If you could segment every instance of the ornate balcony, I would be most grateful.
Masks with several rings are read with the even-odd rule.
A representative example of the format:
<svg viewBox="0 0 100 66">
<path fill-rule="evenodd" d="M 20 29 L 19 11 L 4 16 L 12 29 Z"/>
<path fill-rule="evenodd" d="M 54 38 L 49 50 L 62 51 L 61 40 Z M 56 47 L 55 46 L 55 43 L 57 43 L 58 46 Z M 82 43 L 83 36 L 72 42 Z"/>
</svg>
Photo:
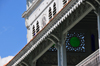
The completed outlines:
<svg viewBox="0 0 100 66">
<path fill-rule="evenodd" d="M 75 66 L 100 66 L 100 49 L 97 50 L 89 56 L 82 61 L 78 64 Z"/>
</svg>

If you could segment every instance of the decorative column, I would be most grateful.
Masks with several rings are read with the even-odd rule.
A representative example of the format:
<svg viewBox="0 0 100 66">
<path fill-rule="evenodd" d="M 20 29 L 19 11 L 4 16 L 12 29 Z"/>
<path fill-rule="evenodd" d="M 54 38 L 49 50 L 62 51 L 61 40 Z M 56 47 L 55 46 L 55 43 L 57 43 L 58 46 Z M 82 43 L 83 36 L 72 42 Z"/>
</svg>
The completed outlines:
<svg viewBox="0 0 100 66">
<path fill-rule="evenodd" d="M 64 38 L 64 35 L 62 35 L 61 40 L 58 44 L 57 53 L 58 51 L 57 55 L 58 53 L 58 66 L 67 66 L 66 53 L 66 46 Z"/>
<path fill-rule="evenodd" d="M 57 45 L 59 46 L 57 46 L 57 50 L 58 62 L 58 66 L 61 66 L 61 50 L 59 42 Z"/>
<path fill-rule="evenodd" d="M 100 48 L 100 7 L 98 7 L 98 12 L 97 16 L 98 24 L 98 34 L 99 46 L 99 50 Z"/>
<path fill-rule="evenodd" d="M 97 15 L 98 27 L 98 35 L 99 47 L 99 55 L 100 55 L 100 7 L 98 7 Z M 98 66 L 100 65 L 100 56 L 99 56 L 98 61 Z"/>
</svg>

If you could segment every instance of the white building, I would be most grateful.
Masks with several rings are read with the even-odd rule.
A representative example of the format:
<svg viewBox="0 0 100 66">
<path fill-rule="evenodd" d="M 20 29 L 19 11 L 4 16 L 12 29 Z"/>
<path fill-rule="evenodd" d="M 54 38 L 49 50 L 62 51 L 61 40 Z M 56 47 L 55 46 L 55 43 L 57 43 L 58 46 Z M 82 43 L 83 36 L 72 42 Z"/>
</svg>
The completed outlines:
<svg viewBox="0 0 100 66">
<path fill-rule="evenodd" d="M 25 24 L 27 28 L 27 44 L 10 62 L 5 66 L 76 66 L 99 66 L 99 57 L 100 51 L 98 50 L 100 45 L 100 40 L 99 42 L 100 36 L 100 23 L 100 1 L 98 0 L 27 0 L 27 9 L 22 15 L 23 18 L 25 18 Z"/>
</svg>

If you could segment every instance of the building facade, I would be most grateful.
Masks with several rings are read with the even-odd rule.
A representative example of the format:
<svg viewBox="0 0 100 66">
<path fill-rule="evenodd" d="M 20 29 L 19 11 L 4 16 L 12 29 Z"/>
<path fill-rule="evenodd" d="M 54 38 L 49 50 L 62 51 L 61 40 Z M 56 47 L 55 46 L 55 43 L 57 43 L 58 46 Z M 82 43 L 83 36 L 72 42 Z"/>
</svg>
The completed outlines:
<svg viewBox="0 0 100 66">
<path fill-rule="evenodd" d="M 99 58 L 100 50 L 99 52 L 100 40 L 100 1 L 98 0 L 27 0 L 27 6 L 26 4 L 27 9 L 22 15 L 23 18 L 25 18 L 25 25 L 27 28 L 27 44 L 10 62 L 5 66 L 76 66 L 99 66 Z"/>
</svg>

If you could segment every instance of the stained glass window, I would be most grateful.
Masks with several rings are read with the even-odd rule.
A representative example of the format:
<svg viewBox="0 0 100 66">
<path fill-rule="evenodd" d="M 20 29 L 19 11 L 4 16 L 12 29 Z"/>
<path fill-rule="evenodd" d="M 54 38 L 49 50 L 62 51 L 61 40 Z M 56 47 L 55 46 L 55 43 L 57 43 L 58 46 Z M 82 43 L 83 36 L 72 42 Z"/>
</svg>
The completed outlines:
<svg viewBox="0 0 100 66">
<path fill-rule="evenodd" d="M 65 40 L 66 46 L 66 51 L 73 52 L 85 52 L 85 33 L 71 32 L 69 32 L 66 37 L 66 42 Z M 53 46 L 48 50 L 51 51 L 57 51 L 57 49 Z"/>
<path fill-rule="evenodd" d="M 67 35 L 66 40 L 65 44 L 66 42 L 66 50 L 69 51 L 81 52 L 85 52 L 85 33 L 81 33 L 73 32 L 69 32 Z"/>
<path fill-rule="evenodd" d="M 79 38 L 75 37 L 72 37 L 70 40 L 70 42 L 71 46 L 76 47 L 78 47 L 80 45 L 80 41 Z"/>
</svg>

